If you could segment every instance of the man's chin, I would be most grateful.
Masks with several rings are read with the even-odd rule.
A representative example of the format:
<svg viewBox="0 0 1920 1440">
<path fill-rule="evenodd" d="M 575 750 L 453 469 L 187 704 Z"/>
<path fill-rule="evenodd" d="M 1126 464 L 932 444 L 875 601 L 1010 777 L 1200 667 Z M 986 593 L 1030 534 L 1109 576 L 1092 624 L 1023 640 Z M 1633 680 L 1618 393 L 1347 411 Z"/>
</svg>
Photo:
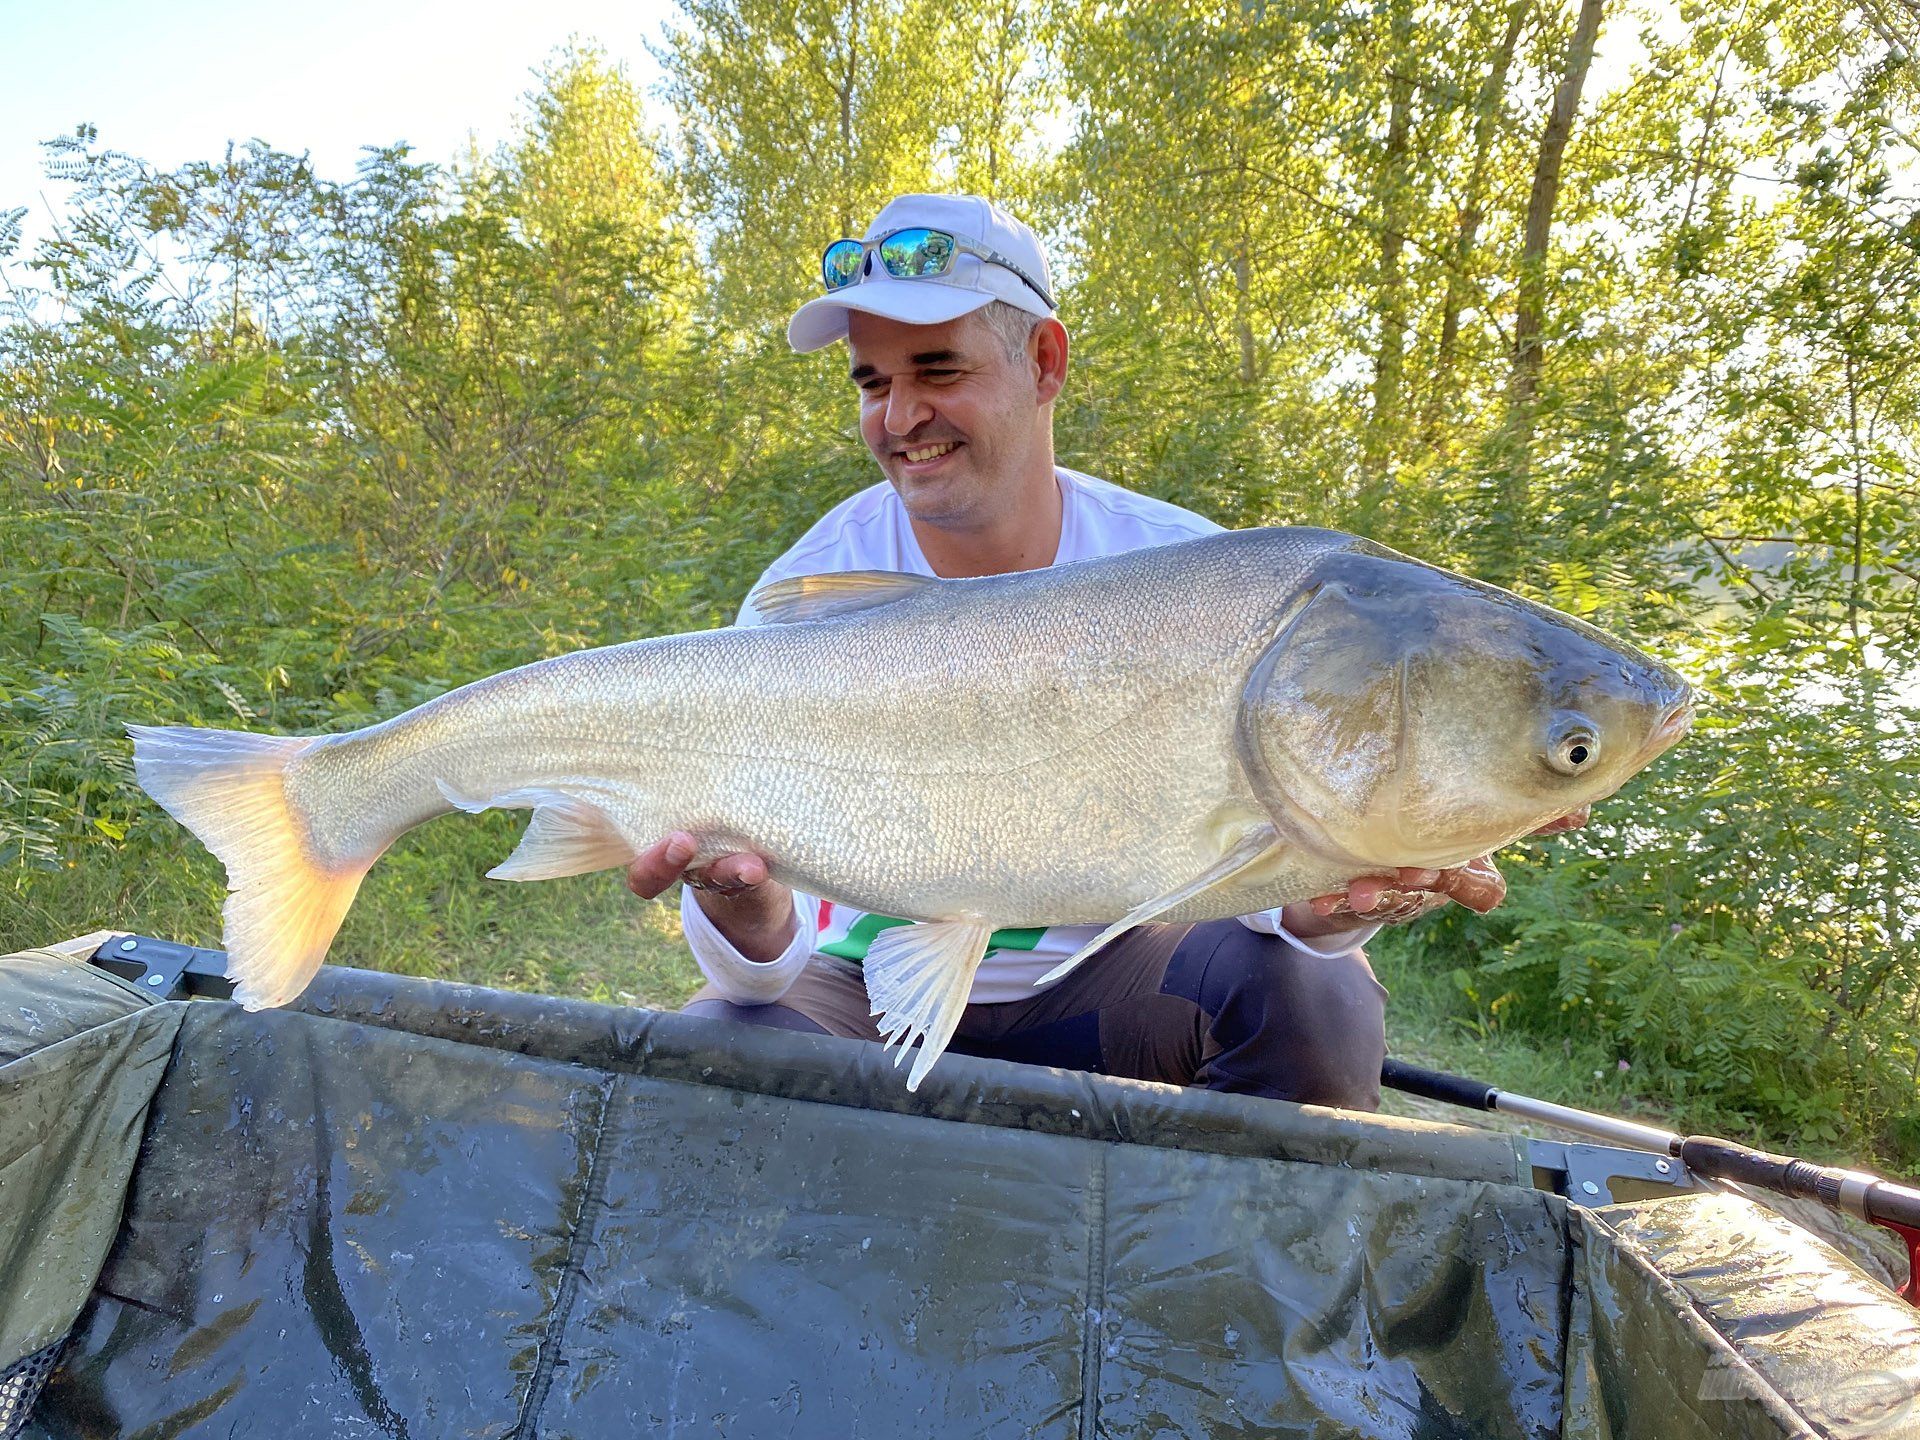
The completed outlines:
<svg viewBox="0 0 1920 1440">
<path fill-rule="evenodd" d="M 918 475 L 889 468 L 887 474 L 910 517 L 921 523 L 939 525 L 963 519 L 969 510 L 974 489 L 967 484 L 964 472 L 957 467 L 953 472 Z"/>
</svg>

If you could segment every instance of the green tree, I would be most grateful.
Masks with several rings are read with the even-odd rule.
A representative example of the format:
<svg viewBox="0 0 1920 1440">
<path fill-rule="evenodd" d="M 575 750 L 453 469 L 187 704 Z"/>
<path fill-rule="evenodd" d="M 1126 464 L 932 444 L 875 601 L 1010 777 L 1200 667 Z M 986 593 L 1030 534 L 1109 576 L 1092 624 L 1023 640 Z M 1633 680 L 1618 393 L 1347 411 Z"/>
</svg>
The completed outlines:
<svg viewBox="0 0 1920 1440">
<path fill-rule="evenodd" d="M 1701 1122 L 1920 1156 L 1920 975 L 1910 957 L 1920 855 L 1920 569 L 1914 565 L 1920 243 L 1914 25 L 1883 0 L 1730 0 L 1644 14 L 1597 0 L 1268 5 L 897 0 L 800 12 L 756 0 L 690 0 L 661 49 L 675 143 L 650 131 L 630 79 L 588 43 L 550 57 L 506 142 L 441 167 L 389 146 L 341 184 L 260 143 L 164 172 L 77 133 L 49 148 L 69 203 L 32 255 L 0 254 L 0 918 L 19 942 L 111 918 L 213 939 L 219 878 L 133 786 L 120 726 L 130 718 L 310 729 L 360 724 L 480 674 L 578 645 L 724 621 L 759 568 L 832 502 L 873 480 L 838 353 L 792 357 L 784 322 L 818 288 L 817 253 L 900 190 L 965 187 L 998 195 L 1049 235 L 1076 362 L 1057 427 L 1065 460 L 1235 524 L 1331 522 L 1504 583 L 1642 640 L 1697 680 L 1698 733 L 1573 834 L 1510 856 L 1510 902 L 1488 919 L 1443 915 L 1375 946 L 1401 976 L 1451 975 L 1453 1015 L 1475 1037 L 1504 1029 L 1559 1054 L 1629 1060 L 1634 1084 Z M 485 933 L 497 903 L 478 881 L 506 832 L 482 822 L 400 849 L 374 876 L 347 942 L 361 960 L 416 964 L 422 936 Z M 0 253 L 19 245 L 18 213 L 0 211 Z M 1607 64 L 1638 25 L 1641 60 Z"/>
</svg>

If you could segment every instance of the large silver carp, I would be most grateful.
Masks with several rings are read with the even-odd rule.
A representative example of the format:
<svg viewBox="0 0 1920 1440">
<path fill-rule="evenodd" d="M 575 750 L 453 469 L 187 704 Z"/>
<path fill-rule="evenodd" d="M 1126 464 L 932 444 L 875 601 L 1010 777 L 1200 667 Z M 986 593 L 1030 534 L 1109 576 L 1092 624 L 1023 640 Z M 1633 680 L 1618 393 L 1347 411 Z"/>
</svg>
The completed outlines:
<svg viewBox="0 0 1920 1440">
<path fill-rule="evenodd" d="M 225 938 L 236 999 L 250 1009 L 287 1003 L 311 981 L 366 870 L 402 832 L 453 809 L 532 808 L 526 835 L 493 877 L 532 881 L 622 866 L 672 828 L 697 837 L 697 864 L 740 849 L 764 854 L 778 880 L 849 906 L 924 922 L 881 931 L 865 964 L 871 1003 L 892 1046 L 921 1045 L 908 1083 L 915 1086 L 950 1040 L 990 934 L 997 927 L 1114 922 L 1055 975 L 1141 921 L 1224 918 L 1298 901 L 1399 866 L 1450 867 L 1492 851 L 1613 791 L 1685 731 L 1689 689 L 1674 672 L 1573 618 L 1335 531 L 1241 530 L 1048 569 L 959 581 L 867 572 L 778 581 L 753 597 L 766 625 L 650 639 L 557 657 L 477 681 L 388 721 L 348 734 L 295 738 L 182 727 L 133 727 L 138 781 L 227 866 Z"/>
</svg>

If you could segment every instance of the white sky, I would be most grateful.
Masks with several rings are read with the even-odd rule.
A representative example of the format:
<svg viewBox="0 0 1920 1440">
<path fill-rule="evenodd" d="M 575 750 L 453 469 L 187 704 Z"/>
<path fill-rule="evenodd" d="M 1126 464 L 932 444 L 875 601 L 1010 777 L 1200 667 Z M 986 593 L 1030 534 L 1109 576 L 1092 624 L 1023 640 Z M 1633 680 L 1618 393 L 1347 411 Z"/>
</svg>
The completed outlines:
<svg viewBox="0 0 1920 1440">
<path fill-rule="evenodd" d="M 486 146 L 504 138 L 534 68 L 573 35 L 596 40 L 647 90 L 659 75 L 648 50 L 677 12 L 670 0 L 463 0 L 331 0 L 324 4 L 263 4 L 256 0 L 0 0 L 0 48 L 6 82 L 0 85 L 0 210 L 30 205 L 37 234 L 62 188 L 45 180 L 39 143 L 88 121 L 98 127 L 100 143 L 167 167 L 220 156 L 229 140 L 262 139 L 284 151 L 309 151 L 321 175 L 349 179 L 363 146 L 406 140 L 427 160 L 450 160 L 474 131 Z"/>
</svg>

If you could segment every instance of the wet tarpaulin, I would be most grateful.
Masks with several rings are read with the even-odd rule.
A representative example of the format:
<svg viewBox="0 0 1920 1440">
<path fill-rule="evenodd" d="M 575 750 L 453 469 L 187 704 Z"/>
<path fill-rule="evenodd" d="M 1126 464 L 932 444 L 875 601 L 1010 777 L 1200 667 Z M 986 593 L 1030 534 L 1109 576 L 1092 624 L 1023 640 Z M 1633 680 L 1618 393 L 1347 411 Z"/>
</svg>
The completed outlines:
<svg viewBox="0 0 1920 1440">
<path fill-rule="evenodd" d="M 0 966 L 0 1015 L 32 998 L 47 1044 L 0 1023 L 0 1370 L 58 1347 L 26 1435 L 596 1436 L 681 1431 L 732 1436 L 1735 1436 L 1920 1434 L 1892 1397 L 1920 1373 L 1920 1337 L 1906 1307 L 1812 1239 L 1734 1197 L 1703 1195 L 1588 1213 L 1530 1187 L 1511 1138 L 948 1056 L 914 1096 L 876 1046 L 331 969 L 296 1010 L 248 1014 L 222 1001 L 157 1004 L 51 956 Z"/>
</svg>

